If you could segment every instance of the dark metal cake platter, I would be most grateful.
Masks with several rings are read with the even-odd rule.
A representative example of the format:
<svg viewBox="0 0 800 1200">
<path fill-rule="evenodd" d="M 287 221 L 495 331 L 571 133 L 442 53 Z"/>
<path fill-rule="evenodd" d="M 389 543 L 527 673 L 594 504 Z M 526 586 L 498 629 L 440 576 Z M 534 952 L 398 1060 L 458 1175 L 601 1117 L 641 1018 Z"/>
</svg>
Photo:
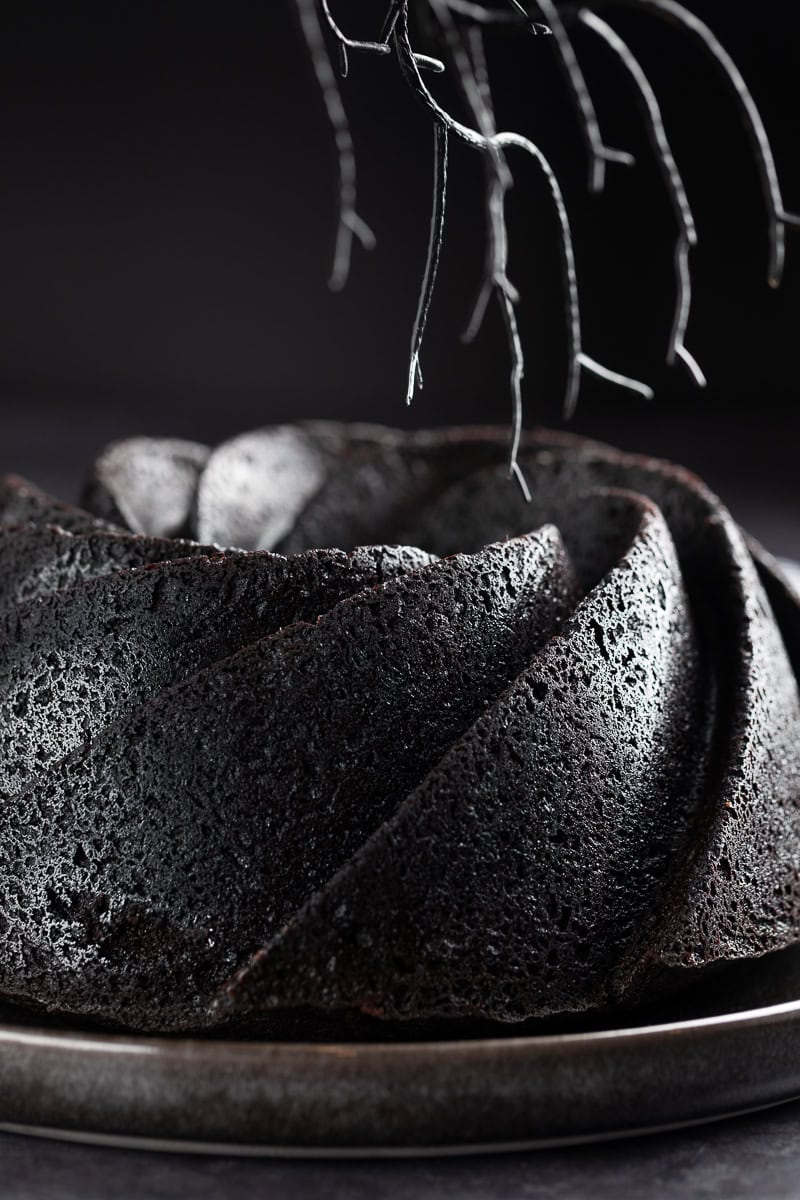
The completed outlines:
<svg viewBox="0 0 800 1200">
<path fill-rule="evenodd" d="M 717 1119 L 800 1096 L 800 951 L 799 947 L 750 964 L 735 966 L 656 1009 L 616 1018 L 505 1029 L 474 1026 L 384 1026 L 380 1022 L 293 1014 L 229 1037 L 148 1037 L 78 1028 L 6 1009 L 0 1025 L 0 1129 L 75 1140 L 176 1150 L 291 1156 L 366 1156 L 497 1151 L 617 1137 Z"/>
</svg>

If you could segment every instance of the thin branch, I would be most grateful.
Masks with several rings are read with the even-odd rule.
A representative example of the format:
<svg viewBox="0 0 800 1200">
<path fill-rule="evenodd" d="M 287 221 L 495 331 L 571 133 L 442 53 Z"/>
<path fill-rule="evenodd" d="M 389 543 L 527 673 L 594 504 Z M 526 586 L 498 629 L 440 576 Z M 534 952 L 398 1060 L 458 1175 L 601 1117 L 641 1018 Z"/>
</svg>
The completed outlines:
<svg viewBox="0 0 800 1200">
<path fill-rule="evenodd" d="M 408 0 L 391 0 L 390 6 L 382 27 L 380 35 L 381 43 L 386 45 L 389 50 L 392 37 L 401 8 Z M 440 60 L 424 54 L 413 52 L 417 67 L 421 70 L 428 70 L 438 75 L 445 71 L 444 64 Z"/>
<path fill-rule="evenodd" d="M 390 0 L 390 5 L 381 30 L 380 39 L 388 44 L 390 43 L 393 36 L 397 22 L 405 5 L 407 4 L 407 0 Z"/>
<path fill-rule="evenodd" d="M 336 22 L 332 14 L 327 0 L 318 0 L 319 6 L 331 33 L 336 39 L 339 46 L 341 73 L 343 77 L 347 76 L 349 67 L 348 50 L 384 54 L 390 53 L 390 47 L 382 42 L 372 42 L 353 40 L 346 36 Z"/>
<path fill-rule="evenodd" d="M 424 386 L 420 364 L 420 353 L 437 274 L 443 238 L 445 216 L 448 157 L 448 128 L 443 124 L 437 121 L 434 126 L 434 160 L 433 199 L 430 230 L 425 269 L 411 341 L 411 351 L 406 401 L 409 405 L 413 398 L 415 386 Z"/>
<path fill-rule="evenodd" d="M 691 277 L 689 264 L 690 244 L 685 235 L 681 234 L 678 239 L 675 252 L 676 272 L 678 282 L 677 303 L 671 335 L 671 356 L 667 358 L 670 366 L 676 357 L 680 358 L 689 371 L 697 386 L 705 388 L 707 380 L 697 361 L 685 345 L 685 335 L 689 319 L 691 303 Z"/>
<path fill-rule="evenodd" d="M 505 213 L 505 193 L 512 184 L 511 176 L 503 178 L 487 159 L 487 190 L 486 194 L 487 240 L 483 279 L 469 320 L 462 335 L 464 343 L 472 343 L 482 324 L 493 289 L 498 288 L 502 294 L 501 305 L 505 299 L 513 305 L 519 302 L 519 293 L 507 276 L 508 243 Z M 492 136 L 496 131 L 494 105 L 486 58 L 483 33 L 480 26 L 474 25 L 467 30 L 467 42 L 473 77 L 487 121 L 487 129 Z M 506 163 L 498 152 L 497 159 L 498 165 Z M 513 360 L 515 351 L 511 346 Z"/>
<path fill-rule="evenodd" d="M 771 287 L 780 287 L 785 264 L 785 226 L 800 227 L 800 217 L 786 212 L 784 205 L 774 157 L 764 123 L 754 99 L 738 67 L 711 29 L 693 13 L 674 0 L 620 0 L 625 3 L 648 10 L 687 29 L 697 36 L 730 83 L 743 115 L 746 127 L 752 140 L 769 217 L 769 231 L 770 251 L 768 281 Z"/>
<path fill-rule="evenodd" d="M 347 276 L 354 235 L 370 248 L 375 240 L 356 212 L 355 158 L 346 116 L 328 54 L 322 21 L 337 44 L 344 74 L 348 68 L 348 50 L 395 55 L 409 86 L 434 118 L 436 143 L 433 210 L 425 270 L 412 337 L 407 401 L 422 382 L 420 355 L 440 258 L 445 212 L 449 132 L 486 155 L 487 251 L 484 276 L 464 340 L 477 334 L 492 294 L 498 298 L 509 342 L 513 415 L 509 470 L 530 497 L 517 461 L 522 425 L 523 352 L 515 308 L 519 296 L 507 278 L 508 252 L 505 199 L 512 180 L 503 151 L 517 147 L 533 157 L 548 183 L 560 226 L 569 351 L 565 404 L 567 418 L 574 414 L 583 370 L 650 399 L 654 393 L 647 385 L 601 365 L 583 351 L 579 300 L 572 235 L 561 189 L 550 164 L 534 142 L 515 132 L 497 132 L 482 30 L 491 27 L 555 34 L 560 59 L 580 114 L 591 166 L 589 183 L 595 192 L 603 189 L 607 162 L 633 163 L 632 155 L 605 146 L 587 84 L 562 18 L 576 16 L 615 52 L 632 78 L 647 114 L 647 129 L 680 227 L 675 246 L 676 300 L 667 361 L 682 361 L 698 385 L 705 385 L 704 374 L 685 344 L 692 300 L 691 251 L 697 242 L 697 232 L 687 193 L 668 140 L 658 100 L 641 65 L 615 30 L 592 11 L 615 2 L 647 11 L 695 34 L 731 84 L 753 142 L 770 220 L 770 284 L 778 287 L 784 267 L 786 227 L 800 227 L 800 217 L 785 210 L 771 147 L 760 114 L 738 68 L 708 26 L 676 0 L 581 0 L 557 5 L 557 0 L 536 0 L 549 26 L 532 21 L 522 0 L 506 0 L 505 10 L 473 0 L 424 0 L 437 19 L 476 129 L 457 120 L 436 101 L 422 80 L 421 71 L 444 71 L 441 60 L 415 52 L 409 39 L 409 0 L 386 0 L 386 14 L 378 43 L 347 38 L 334 19 L 329 0 L 297 0 L 298 12 L 335 137 L 339 159 L 340 211 L 331 287 L 342 287 Z"/>
<path fill-rule="evenodd" d="M 508 243 L 505 213 L 505 194 L 513 182 L 510 173 L 507 180 L 487 169 L 487 195 L 486 199 L 488 236 L 484 278 L 469 321 L 461 338 L 466 344 L 474 340 L 482 323 L 492 288 L 496 286 L 513 305 L 519 302 L 519 293 L 507 276 Z M 493 134 L 496 130 L 494 106 L 482 31 L 477 25 L 468 30 L 468 45 L 474 80 L 488 117 L 488 127 Z M 504 158 L 498 154 L 498 162 L 505 164 Z"/>
<path fill-rule="evenodd" d="M 581 367 L 598 377 L 617 386 L 630 390 L 640 395 L 645 399 L 650 400 L 654 398 L 653 390 L 648 386 L 627 376 L 615 372 L 603 366 L 582 352 L 578 356 Z"/>
<path fill-rule="evenodd" d="M 505 191 L 512 185 L 512 178 L 502 153 L 495 150 L 487 159 L 486 211 L 487 215 L 487 248 L 484 277 L 463 337 L 464 342 L 473 340 L 482 322 L 493 288 L 499 285 L 514 304 L 519 300 L 517 291 L 507 278 L 507 238 L 504 208 Z M 496 131 L 493 105 L 481 29 L 476 26 L 470 27 L 470 44 L 466 44 L 451 15 L 449 0 L 428 0 L 446 44 L 465 103 L 483 136 L 489 141 Z"/>
<path fill-rule="evenodd" d="M 538 6 L 553 32 L 561 62 L 581 118 L 581 124 L 590 164 L 589 190 L 594 193 L 602 193 L 605 183 L 607 162 L 614 162 L 629 166 L 633 165 L 635 160 L 631 154 L 605 146 L 603 141 L 594 105 L 583 73 L 574 50 L 570 37 L 553 0 L 537 0 Z"/>
<path fill-rule="evenodd" d="M 532 20 L 521 0 L 507 0 L 511 6 L 524 20 L 528 31 L 536 35 L 542 34 L 546 35 L 550 35 L 554 32 L 551 27 Z"/>
<path fill-rule="evenodd" d="M 375 237 L 371 230 L 358 214 L 356 208 L 357 191 L 355 154 L 346 114 L 329 56 L 315 0 L 295 0 L 301 26 L 334 137 L 338 157 L 339 203 L 338 223 L 332 269 L 329 279 L 329 287 L 337 292 L 345 286 L 349 274 L 352 251 L 352 241 L 355 236 L 365 250 L 369 250 L 375 247 Z"/>
<path fill-rule="evenodd" d="M 523 425 L 522 384 L 524 373 L 524 357 L 514 305 L 520 297 L 507 278 L 508 242 L 505 214 L 505 194 L 512 181 L 504 156 L 496 149 L 486 155 L 487 250 L 484 279 L 464 338 L 474 336 L 483 318 L 491 295 L 496 293 L 501 307 L 509 348 L 512 407 L 512 432 L 509 456 L 509 474 L 516 479 L 527 501 L 532 495 L 517 460 Z M 480 25 L 471 27 L 472 38 L 468 46 L 453 20 L 446 0 L 428 0 L 440 27 L 454 65 L 464 99 L 483 136 L 490 142 L 496 131 L 493 102 Z"/>
<path fill-rule="evenodd" d="M 349 70 L 348 50 L 386 55 L 391 53 L 391 46 L 385 41 L 374 42 L 370 41 L 353 40 L 346 36 L 336 22 L 332 14 L 327 0 L 317 0 L 318 4 L 332 35 L 336 38 L 340 56 L 340 67 L 342 77 L 347 77 Z M 438 59 L 428 55 L 418 53 L 416 57 L 418 65 L 422 70 L 428 70 L 437 74 L 444 72 L 444 64 Z"/>
<path fill-rule="evenodd" d="M 628 46 L 614 29 L 598 16 L 586 8 L 581 8 L 577 15 L 579 20 L 601 38 L 616 55 L 629 73 L 643 103 L 647 119 L 647 131 L 679 225 L 675 254 L 677 295 L 675 312 L 667 357 L 668 364 L 673 365 L 677 357 L 685 364 L 697 385 L 701 387 L 706 386 L 706 379 L 697 362 L 684 345 L 690 316 L 692 287 L 689 260 L 691 248 L 697 244 L 697 230 L 686 190 L 668 139 L 659 102 L 643 68 Z"/>
<path fill-rule="evenodd" d="M 601 367 L 582 353 L 580 313 L 573 247 L 570 225 L 560 186 L 551 166 L 541 150 L 528 138 L 512 132 L 497 133 L 491 139 L 458 121 L 439 105 L 424 83 L 415 61 L 408 30 L 407 0 L 400 0 L 393 35 L 401 68 L 415 94 L 436 120 L 467 145 L 484 152 L 511 147 L 522 149 L 534 158 L 547 179 L 561 226 L 562 261 L 567 294 L 568 333 L 570 345 L 570 358 L 565 406 L 567 418 L 574 413 L 578 395 L 581 367 L 641 394 L 652 394 L 647 386 Z"/>
<path fill-rule="evenodd" d="M 571 349 L 573 359 L 580 349 L 580 324 L 571 233 L 561 190 L 552 168 L 540 149 L 529 139 L 512 132 L 496 133 L 488 137 L 453 118 L 435 99 L 425 85 L 415 63 L 408 30 L 407 0 L 396 0 L 395 25 L 393 35 L 401 67 L 413 91 L 436 120 L 467 145 L 484 152 L 495 152 L 509 146 L 523 149 L 535 159 L 548 179 L 562 228 L 562 254 L 569 301 Z"/>
<path fill-rule="evenodd" d="M 485 49 L 484 33 L 479 24 L 468 26 L 466 35 L 467 47 L 475 84 L 483 106 L 488 114 L 492 128 L 495 128 L 495 119 L 494 104 Z"/>
<path fill-rule="evenodd" d="M 484 138 L 490 139 L 495 131 L 493 110 L 488 81 L 488 74 L 484 59 L 481 69 L 481 81 L 460 33 L 453 20 L 450 11 L 450 0 L 427 0 L 444 38 L 445 44 L 456 69 L 457 79 L 465 101 Z M 510 185 L 510 176 L 501 155 L 495 153 L 492 157 L 496 172 L 501 176 L 506 187 Z"/>
<path fill-rule="evenodd" d="M 530 490 L 518 461 L 519 448 L 521 440 L 523 420 L 522 385 L 524 374 L 524 359 L 514 304 L 502 290 L 498 289 L 498 294 L 500 301 L 510 349 L 510 380 L 512 399 L 512 435 L 509 456 L 509 476 L 515 478 L 522 491 L 524 499 L 529 503 L 532 499 Z"/>
<path fill-rule="evenodd" d="M 517 320 L 509 294 L 511 287 L 506 278 L 508 249 L 504 207 L 505 192 L 512 182 L 503 154 L 495 150 L 486 155 L 487 193 L 487 252 L 484 278 L 468 330 L 476 333 L 492 293 L 499 288 L 501 307 L 509 344 L 511 369 L 510 378 L 512 401 L 512 434 L 509 461 L 509 473 L 517 478 L 525 496 L 529 498 L 530 493 L 517 461 L 522 425 L 522 381 L 524 373 L 524 360 Z M 495 134 L 493 105 L 481 38 L 478 69 L 453 19 L 446 0 L 428 0 L 438 23 L 452 61 L 464 100 L 483 136 L 489 141 Z"/>
<path fill-rule="evenodd" d="M 415 57 L 418 67 L 422 70 L 427 70 L 435 74 L 442 74 L 445 70 L 445 66 L 442 60 L 422 53 L 416 52 Z"/>
<path fill-rule="evenodd" d="M 468 0 L 446 0 L 447 6 L 452 12 L 466 18 L 475 24 L 485 26 L 494 25 L 517 26 L 528 29 L 530 22 L 525 11 L 516 6 L 514 11 L 510 12 L 497 9 L 492 9 Z M 546 26 L 539 26 L 537 31 L 546 34 L 551 32 Z"/>
</svg>

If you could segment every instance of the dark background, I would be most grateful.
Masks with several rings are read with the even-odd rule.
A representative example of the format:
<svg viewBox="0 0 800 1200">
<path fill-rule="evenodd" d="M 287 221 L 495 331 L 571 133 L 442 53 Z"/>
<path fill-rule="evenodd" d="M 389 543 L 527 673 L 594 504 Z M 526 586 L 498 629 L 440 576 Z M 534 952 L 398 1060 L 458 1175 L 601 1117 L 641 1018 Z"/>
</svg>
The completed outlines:
<svg viewBox="0 0 800 1200">
<path fill-rule="evenodd" d="M 332 143 L 290 0 L 220 2 L 28 0 L 6 6 L 0 33 L 0 468 L 26 473 L 66 495 L 77 492 L 83 463 L 109 438 L 136 431 L 216 440 L 253 425 L 301 417 L 357 418 L 409 425 L 508 420 L 507 354 L 495 313 L 475 346 L 463 348 L 457 336 L 478 284 L 483 256 L 481 156 L 454 145 L 444 256 L 424 352 L 426 386 L 409 411 L 403 405 L 408 342 L 427 239 L 432 138 L 429 120 L 408 93 L 393 62 L 355 57 L 344 90 L 358 152 L 361 212 L 379 237 L 371 256 L 356 249 L 350 286 L 337 296 L 325 288 L 335 227 L 335 162 Z M 500 125 L 533 135 L 551 159 L 562 180 L 575 231 L 587 353 L 656 387 L 653 405 L 586 377 L 574 428 L 634 448 L 681 458 L 732 499 L 734 509 L 779 552 L 800 554 L 798 529 L 796 329 L 800 310 L 800 235 L 789 232 L 786 281 L 780 293 L 768 289 L 766 220 L 748 142 L 724 83 L 693 40 L 646 14 L 614 6 L 606 14 L 636 49 L 659 93 L 699 223 L 694 312 L 687 342 L 710 376 L 707 392 L 696 392 L 682 369 L 663 365 L 673 305 L 673 217 L 643 136 L 630 84 L 607 50 L 586 31 L 575 35 L 608 143 L 636 152 L 638 168 L 610 167 L 606 196 L 590 198 L 578 125 L 549 40 L 494 36 L 489 43 Z M 556 229 L 546 189 L 527 160 L 515 159 L 517 183 L 509 205 L 512 277 L 524 295 L 521 313 L 527 359 L 526 422 L 559 424 L 565 352 Z M 798 5 L 783 1 L 686 0 L 737 57 L 770 131 L 788 208 L 800 209 Z M 335 14 L 357 35 L 374 36 L 383 4 L 370 0 L 334 0 Z"/>
</svg>

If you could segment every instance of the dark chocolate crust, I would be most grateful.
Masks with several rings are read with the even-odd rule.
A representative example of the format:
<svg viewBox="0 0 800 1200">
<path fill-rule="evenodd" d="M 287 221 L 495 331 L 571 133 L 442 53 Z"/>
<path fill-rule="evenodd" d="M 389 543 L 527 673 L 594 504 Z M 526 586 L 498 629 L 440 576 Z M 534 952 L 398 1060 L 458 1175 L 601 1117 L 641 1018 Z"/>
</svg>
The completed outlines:
<svg viewBox="0 0 800 1200">
<path fill-rule="evenodd" d="M 534 494 L 528 505 L 507 477 L 505 430 L 476 428 L 404 434 L 376 427 L 310 424 L 255 431 L 216 448 L 140 438 L 108 448 L 93 467 L 82 512 L 11 478 L 0 485 L 0 996 L 53 1010 L 152 1031 L 204 1028 L 277 1008 L 350 1009 L 393 1019 L 476 1017 L 508 1022 L 623 1003 L 657 990 L 668 976 L 785 947 L 800 938 L 800 601 L 773 561 L 745 539 L 717 498 L 683 469 L 544 430 L 526 436 L 520 457 Z"/>
</svg>

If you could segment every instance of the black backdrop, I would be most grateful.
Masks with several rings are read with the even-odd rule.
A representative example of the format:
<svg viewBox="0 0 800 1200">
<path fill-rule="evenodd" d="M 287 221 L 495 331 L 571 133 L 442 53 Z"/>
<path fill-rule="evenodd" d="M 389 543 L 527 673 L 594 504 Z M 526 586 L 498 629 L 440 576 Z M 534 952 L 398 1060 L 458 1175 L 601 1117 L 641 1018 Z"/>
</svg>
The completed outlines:
<svg viewBox="0 0 800 1200">
<path fill-rule="evenodd" d="M 358 151 L 361 211 L 379 235 L 375 253 L 356 252 L 348 291 L 334 296 L 325 287 L 335 223 L 335 160 L 323 112 L 289 0 L 187 3 L 183 0 L 16 0 L 6 8 L 0 40 L 0 128 L 3 146 L 0 203 L 0 468 L 27 472 L 65 493 L 75 493 L 82 464 L 104 440 L 129 432 L 172 433 L 212 440 L 259 423 L 309 416 L 421 424 L 460 420 L 507 421 L 507 355 L 496 315 L 474 347 L 463 348 L 457 336 L 480 275 L 484 248 L 480 156 L 454 146 L 443 266 L 424 353 L 426 385 L 408 412 L 403 404 L 408 339 L 426 243 L 430 187 L 431 129 L 390 62 L 356 59 L 344 89 Z M 766 222 L 749 147 L 728 93 L 693 41 L 646 15 L 621 8 L 612 17 L 639 54 L 658 89 L 701 230 L 689 342 L 711 380 L 704 394 L 663 363 L 671 316 L 673 223 L 624 74 L 586 32 L 577 41 L 608 140 L 639 155 L 637 170 L 610 166 L 606 195 L 590 198 L 578 125 L 548 39 L 492 38 L 490 46 L 500 124 L 534 135 L 559 171 L 574 225 L 588 353 L 655 386 L 658 398 L 651 406 L 587 378 L 574 428 L 639 449 L 680 457 L 731 494 L 737 511 L 779 550 L 800 554 L 793 516 L 800 492 L 794 463 L 798 427 L 795 334 L 800 307 L 800 234 L 789 234 L 787 277 L 780 293 L 766 288 Z M 686 0 L 737 57 L 770 130 L 788 207 L 800 208 L 798 6 L 788 0 Z M 523 293 L 528 423 L 559 424 L 564 368 L 564 337 L 555 224 L 543 184 L 522 160 L 510 205 L 513 277 Z M 338 0 L 337 16 L 360 34 L 374 31 L 377 0 Z"/>
</svg>

